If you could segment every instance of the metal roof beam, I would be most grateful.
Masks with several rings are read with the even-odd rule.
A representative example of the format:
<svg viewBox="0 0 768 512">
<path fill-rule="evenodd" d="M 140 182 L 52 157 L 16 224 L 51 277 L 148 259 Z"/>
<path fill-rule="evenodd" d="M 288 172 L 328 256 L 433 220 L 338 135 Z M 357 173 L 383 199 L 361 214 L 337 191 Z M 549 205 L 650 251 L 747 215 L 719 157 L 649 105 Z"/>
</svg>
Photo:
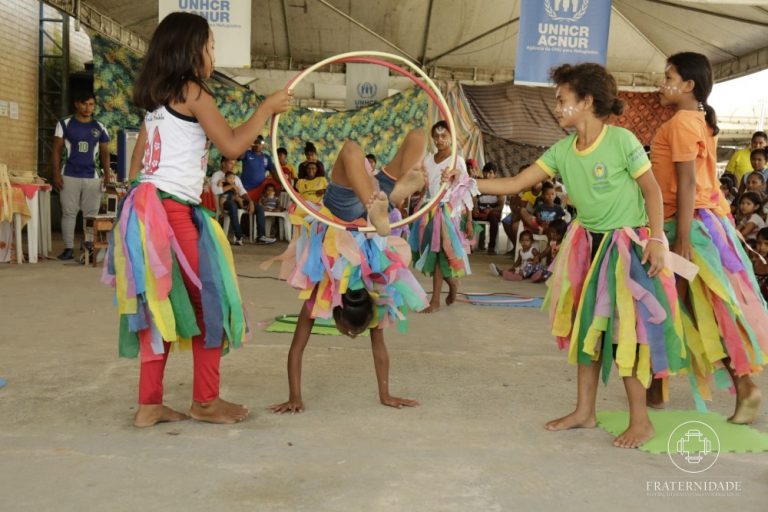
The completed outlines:
<svg viewBox="0 0 768 512">
<path fill-rule="evenodd" d="M 43 0 L 45 4 L 49 5 L 73 17 L 81 23 L 95 32 L 129 48 L 143 55 L 147 49 L 147 42 L 139 35 L 120 24 L 111 18 L 99 12 L 84 1 L 64 0 Z"/>
<path fill-rule="evenodd" d="M 292 54 L 290 38 L 289 33 L 289 29 L 287 17 L 287 9 L 286 0 L 282 0 L 282 11 L 284 24 L 284 28 L 289 62 L 292 61 Z"/>
<path fill-rule="evenodd" d="M 419 61 L 422 67 L 426 65 L 426 53 L 431 23 L 431 20 L 433 8 L 433 0 L 429 0 L 424 38 L 423 39 L 422 48 L 420 56 Z"/>
<path fill-rule="evenodd" d="M 751 74 L 768 68 L 768 47 L 756 50 L 740 57 L 738 57 L 713 65 L 713 71 L 716 82 L 723 81 Z"/>
<path fill-rule="evenodd" d="M 316 0 L 352 23 L 391 47 L 410 59 L 414 62 L 419 62 L 418 58 L 412 55 L 384 37 L 353 18 L 349 15 L 340 10 L 325 0 Z"/>
<path fill-rule="evenodd" d="M 424 66 L 431 64 L 443 57 L 450 54 L 491 34 L 508 26 L 517 22 L 521 18 L 516 17 L 493 28 L 456 46 L 434 57 L 427 60 L 423 65 Z"/>
<path fill-rule="evenodd" d="M 677 4 L 662 0 L 646 0 L 649 2 L 679 9 L 699 13 L 733 21 L 765 27 L 768 27 L 768 23 L 758 21 L 720 13 L 694 7 Z"/>
</svg>

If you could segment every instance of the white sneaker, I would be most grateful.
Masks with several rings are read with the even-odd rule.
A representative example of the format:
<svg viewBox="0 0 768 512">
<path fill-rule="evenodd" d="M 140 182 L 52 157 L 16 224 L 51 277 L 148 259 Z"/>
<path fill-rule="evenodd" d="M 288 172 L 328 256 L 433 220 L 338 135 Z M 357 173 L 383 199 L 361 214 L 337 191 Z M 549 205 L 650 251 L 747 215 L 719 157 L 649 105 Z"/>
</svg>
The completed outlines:
<svg viewBox="0 0 768 512">
<path fill-rule="evenodd" d="M 234 242 L 233 241 L 233 245 L 242 246 L 243 246 L 243 240 L 241 236 L 240 238 L 236 238 Z"/>
<path fill-rule="evenodd" d="M 490 263 L 490 269 L 493 275 L 498 276 L 502 275 L 497 265 L 493 263 Z"/>
<path fill-rule="evenodd" d="M 271 244 L 276 242 L 277 240 L 274 238 L 268 237 L 264 235 L 262 235 L 256 240 L 260 243 L 265 244 Z"/>
</svg>

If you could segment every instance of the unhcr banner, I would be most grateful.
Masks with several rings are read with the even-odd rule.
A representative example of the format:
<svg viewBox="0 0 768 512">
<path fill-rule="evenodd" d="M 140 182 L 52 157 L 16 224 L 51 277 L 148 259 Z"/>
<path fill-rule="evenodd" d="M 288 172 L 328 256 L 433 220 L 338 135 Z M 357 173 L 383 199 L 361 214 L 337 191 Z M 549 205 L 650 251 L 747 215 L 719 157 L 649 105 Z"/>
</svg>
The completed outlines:
<svg viewBox="0 0 768 512">
<path fill-rule="evenodd" d="M 611 9 L 611 0 L 521 0 L 520 29 L 518 37 L 514 83 L 520 85 L 550 85 L 549 75 L 550 69 L 564 63 L 575 64 L 585 62 L 593 62 L 605 65 L 606 60 Z"/>
<path fill-rule="evenodd" d="M 181 11 L 197 14 L 206 18 L 215 36 L 216 67 L 225 67 L 234 68 L 251 66 L 250 52 L 251 44 L 251 2 L 247 0 L 158 0 L 158 15 L 160 21 L 172 12 Z"/>
<path fill-rule="evenodd" d="M 379 65 L 356 63 L 348 63 L 346 66 L 346 109 L 358 109 L 378 102 L 388 97 L 389 73 L 388 68 Z"/>
</svg>

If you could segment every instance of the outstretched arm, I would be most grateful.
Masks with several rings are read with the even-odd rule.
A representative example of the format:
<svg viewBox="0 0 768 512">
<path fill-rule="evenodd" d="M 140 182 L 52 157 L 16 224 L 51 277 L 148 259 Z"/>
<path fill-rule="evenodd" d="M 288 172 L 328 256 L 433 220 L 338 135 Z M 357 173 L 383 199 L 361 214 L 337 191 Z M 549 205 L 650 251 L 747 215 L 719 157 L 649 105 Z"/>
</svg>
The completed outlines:
<svg viewBox="0 0 768 512">
<path fill-rule="evenodd" d="M 286 111 L 289 107 L 291 98 L 293 93 L 286 90 L 279 91 L 266 98 L 246 121 L 235 128 L 231 128 L 218 109 L 214 99 L 211 95 L 201 90 L 197 84 L 190 83 L 188 87 L 186 105 L 190 112 L 197 118 L 206 134 L 224 156 L 235 159 L 242 155 L 253 142 L 269 118 L 275 114 Z"/>
<path fill-rule="evenodd" d="M 282 413 L 289 412 L 293 413 L 302 412 L 304 408 L 301 395 L 301 381 L 302 359 L 304 350 L 308 342 L 314 322 L 310 315 L 310 311 L 305 302 L 299 315 L 297 325 L 289 351 L 287 365 L 289 385 L 289 400 L 286 402 L 269 406 L 274 413 Z"/>
<path fill-rule="evenodd" d="M 501 196 L 504 195 L 515 195 L 551 177 L 549 174 L 537 165 L 533 164 L 514 177 L 508 177 L 476 181 L 480 193 L 484 194 Z"/>
<path fill-rule="evenodd" d="M 402 408 L 403 406 L 412 407 L 420 405 L 418 401 L 389 395 L 388 381 L 389 373 L 389 358 L 383 335 L 383 329 L 373 327 L 370 331 L 375 370 L 376 374 L 380 401 L 384 405 L 397 408 Z"/>
</svg>

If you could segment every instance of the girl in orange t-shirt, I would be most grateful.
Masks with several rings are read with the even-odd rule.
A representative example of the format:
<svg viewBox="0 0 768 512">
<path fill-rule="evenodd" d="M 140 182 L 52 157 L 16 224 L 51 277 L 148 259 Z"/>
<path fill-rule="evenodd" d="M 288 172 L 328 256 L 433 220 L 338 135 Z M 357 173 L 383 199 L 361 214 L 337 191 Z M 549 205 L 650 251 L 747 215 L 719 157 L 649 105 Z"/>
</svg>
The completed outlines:
<svg viewBox="0 0 768 512">
<path fill-rule="evenodd" d="M 659 129 L 652 143 L 651 160 L 654 174 L 662 190 L 665 218 L 665 232 L 671 243 L 671 250 L 699 265 L 699 272 L 692 282 L 678 281 L 680 304 L 687 312 L 688 322 L 684 322 L 692 366 L 696 370 L 699 389 L 694 391 L 708 397 L 707 378 L 723 367 L 731 376 L 737 395 L 735 412 L 728 421 L 745 425 L 755 419 L 761 396 L 750 375 L 759 371 L 768 353 L 768 316 L 765 303 L 760 293 L 751 264 L 735 226 L 727 203 L 721 192 L 715 169 L 717 125 L 715 111 L 706 103 L 713 84 L 712 69 L 707 58 L 701 54 L 686 52 L 671 56 L 667 62 L 664 84 L 660 87 L 661 104 L 675 109 L 675 115 Z M 649 391 L 649 402 L 652 407 L 661 403 L 661 390 L 658 381 Z"/>
</svg>

